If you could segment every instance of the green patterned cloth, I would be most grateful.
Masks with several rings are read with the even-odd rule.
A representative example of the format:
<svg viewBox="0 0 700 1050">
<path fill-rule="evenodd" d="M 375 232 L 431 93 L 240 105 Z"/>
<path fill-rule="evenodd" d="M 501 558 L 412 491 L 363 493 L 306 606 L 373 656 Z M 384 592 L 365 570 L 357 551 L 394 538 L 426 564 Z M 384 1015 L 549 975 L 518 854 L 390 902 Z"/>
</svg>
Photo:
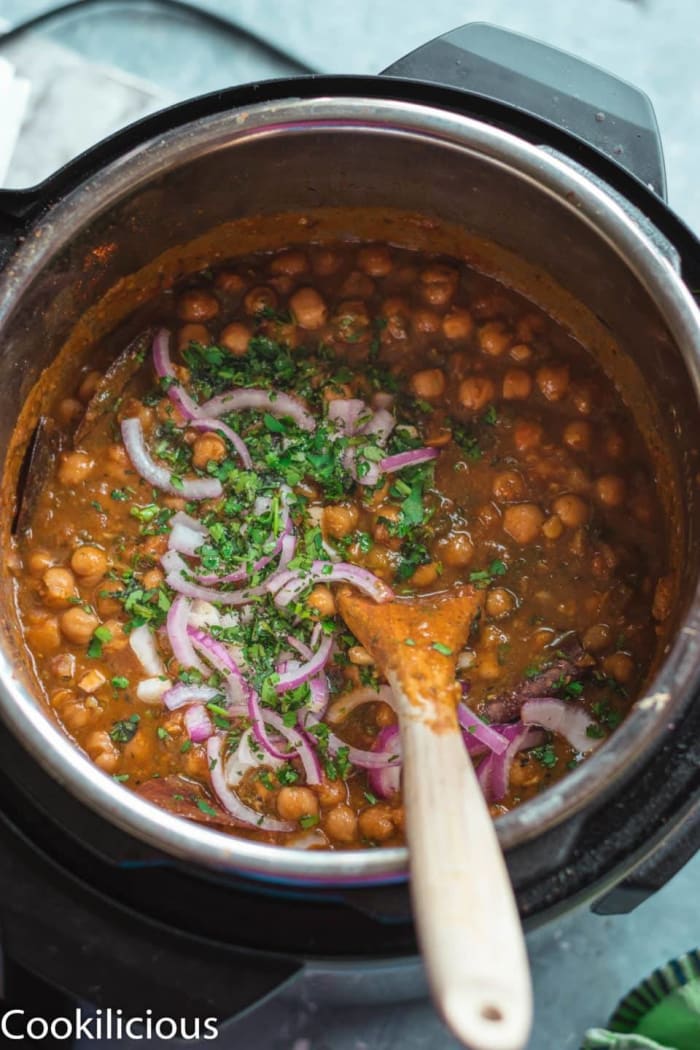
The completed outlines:
<svg viewBox="0 0 700 1050">
<path fill-rule="evenodd" d="M 587 1032 L 581 1050 L 700 1050 L 700 952 L 695 950 L 657 970 L 620 1001 L 606 1029 L 592 1029 Z"/>
</svg>

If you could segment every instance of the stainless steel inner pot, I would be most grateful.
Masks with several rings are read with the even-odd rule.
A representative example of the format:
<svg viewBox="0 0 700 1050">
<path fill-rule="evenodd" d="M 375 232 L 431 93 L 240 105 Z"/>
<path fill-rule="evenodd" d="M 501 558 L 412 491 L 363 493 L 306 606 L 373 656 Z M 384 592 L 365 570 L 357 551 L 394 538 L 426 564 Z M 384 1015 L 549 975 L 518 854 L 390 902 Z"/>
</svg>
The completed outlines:
<svg viewBox="0 0 700 1050">
<path fill-rule="evenodd" d="M 583 813 L 594 811 L 662 740 L 698 688 L 699 564 L 696 437 L 700 432 L 700 316 L 678 272 L 673 251 L 641 215 L 588 174 L 558 155 L 473 119 L 412 103 L 342 97 L 264 103 L 177 127 L 109 164 L 47 211 L 0 277 L 0 345 L 4 369 L 0 398 L 0 445 L 5 455 L 27 396 L 44 369 L 53 361 L 82 316 L 118 282 L 128 291 L 130 277 L 163 253 L 198 238 L 220 224 L 251 216 L 289 212 L 306 215 L 299 225 L 299 240 L 313 238 L 314 210 L 329 207 L 403 209 L 467 231 L 528 263 L 529 295 L 546 303 L 553 282 L 587 307 L 590 324 L 630 403 L 642 406 L 650 447 L 665 449 L 671 538 L 682 577 L 672 636 L 655 676 L 622 728 L 584 764 L 559 785 L 497 821 L 499 837 L 506 851 L 522 846 Z M 17 639 L 12 578 L 5 568 L 2 585 L 3 625 L 0 658 L 0 713 L 22 743 L 57 780 L 103 817 L 167 854 L 211 867 L 275 878 L 335 884 L 393 881 L 406 873 L 407 851 L 398 848 L 336 853 L 307 852 L 251 843 L 178 819 L 146 803 L 98 770 L 46 715 Z M 411 242 L 413 231 L 387 225 L 387 236 Z M 11 507 L 4 507 L 3 548 L 8 549 Z M 18 456 L 5 465 L 16 473 Z"/>
</svg>

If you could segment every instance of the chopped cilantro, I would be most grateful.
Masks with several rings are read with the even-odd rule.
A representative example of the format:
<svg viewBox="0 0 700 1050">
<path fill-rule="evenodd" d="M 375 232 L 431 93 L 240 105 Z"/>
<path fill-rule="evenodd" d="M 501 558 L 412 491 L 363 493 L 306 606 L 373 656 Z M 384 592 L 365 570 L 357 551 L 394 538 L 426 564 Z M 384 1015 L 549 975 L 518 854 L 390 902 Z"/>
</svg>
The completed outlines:
<svg viewBox="0 0 700 1050">
<path fill-rule="evenodd" d="M 431 642 L 431 648 L 444 656 L 448 656 L 452 655 L 453 650 L 449 646 L 437 641 Z"/>
<path fill-rule="evenodd" d="M 90 658 L 99 659 L 103 654 L 103 645 L 112 640 L 112 633 L 105 625 L 99 625 L 95 630 L 89 643 L 87 650 L 87 654 Z"/>
<path fill-rule="evenodd" d="M 109 734 L 112 740 L 117 743 L 127 743 L 131 741 L 136 734 L 141 717 L 137 714 L 133 714 L 127 719 L 114 722 Z"/>
<path fill-rule="evenodd" d="M 550 769 L 556 766 L 558 758 L 552 744 L 548 743 L 532 749 L 529 753 L 541 763 L 546 768 Z"/>
<path fill-rule="evenodd" d="M 218 815 L 217 810 L 213 808 L 210 804 L 203 799 L 197 799 L 196 804 L 200 811 L 212 817 L 217 817 Z"/>
<path fill-rule="evenodd" d="M 310 829 L 318 825 L 320 819 L 318 814 L 310 814 L 302 816 L 299 820 L 299 825 L 306 830 Z"/>
<path fill-rule="evenodd" d="M 124 689 L 128 688 L 129 684 L 129 679 L 124 676 L 114 676 L 111 680 L 111 685 L 116 689 Z"/>
</svg>

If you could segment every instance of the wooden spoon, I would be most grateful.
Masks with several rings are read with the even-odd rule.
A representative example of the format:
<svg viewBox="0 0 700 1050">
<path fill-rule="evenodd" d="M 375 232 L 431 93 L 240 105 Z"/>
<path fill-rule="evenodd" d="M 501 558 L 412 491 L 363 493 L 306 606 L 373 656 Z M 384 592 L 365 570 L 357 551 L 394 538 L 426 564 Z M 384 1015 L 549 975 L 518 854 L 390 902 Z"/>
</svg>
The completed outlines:
<svg viewBox="0 0 700 1050">
<path fill-rule="evenodd" d="M 457 656 L 466 642 L 483 594 L 470 587 L 460 587 L 430 599 L 398 600 L 380 605 L 345 587 L 338 595 L 339 609 L 347 625 L 368 651 L 391 685 L 397 705 L 403 751 L 403 786 L 414 917 L 434 1001 L 451 1031 L 471 1050 L 523 1050 L 531 1026 L 532 1000 L 528 961 L 516 903 L 493 823 L 461 736 L 456 710 L 460 692 L 455 676 Z"/>
</svg>

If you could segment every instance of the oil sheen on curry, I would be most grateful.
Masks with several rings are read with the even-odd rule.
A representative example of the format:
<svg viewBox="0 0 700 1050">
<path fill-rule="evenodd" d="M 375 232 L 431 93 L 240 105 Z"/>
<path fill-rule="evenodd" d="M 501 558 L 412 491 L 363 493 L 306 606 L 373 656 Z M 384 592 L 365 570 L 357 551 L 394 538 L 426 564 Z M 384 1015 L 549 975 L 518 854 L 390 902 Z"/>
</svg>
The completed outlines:
<svg viewBox="0 0 700 1050">
<path fill-rule="evenodd" d="M 391 691 L 337 613 L 338 588 L 350 586 L 375 600 L 379 623 L 384 603 L 410 595 L 434 595 L 464 583 L 484 591 L 465 649 L 454 655 L 438 637 L 432 644 L 435 661 L 456 657 L 461 694 L 457 717 L 494 817 L 535 796 L 584 760 L 621 722 L 643 683 L 671 602 L 660 511 L 647 450 L 621 397 L 585 348 L 533 304 L 453 259 L 370 243 L 309 246 L 247 256 L 195 275 L 150 304 L 142 336 L 97 370 L 105 348 L 95 347 L 92 370 L 77 374 L 73 396 L 57 401 L 43 428 L 52 443 L 52 460 L 18 536 L 16 583 L 24 635 L 48 702 L 67 732 L 105 774 L 172 813 L 259 841 L 306 848 L 379 847 L 403 842 L 400 740 Z"/>
</svg>

